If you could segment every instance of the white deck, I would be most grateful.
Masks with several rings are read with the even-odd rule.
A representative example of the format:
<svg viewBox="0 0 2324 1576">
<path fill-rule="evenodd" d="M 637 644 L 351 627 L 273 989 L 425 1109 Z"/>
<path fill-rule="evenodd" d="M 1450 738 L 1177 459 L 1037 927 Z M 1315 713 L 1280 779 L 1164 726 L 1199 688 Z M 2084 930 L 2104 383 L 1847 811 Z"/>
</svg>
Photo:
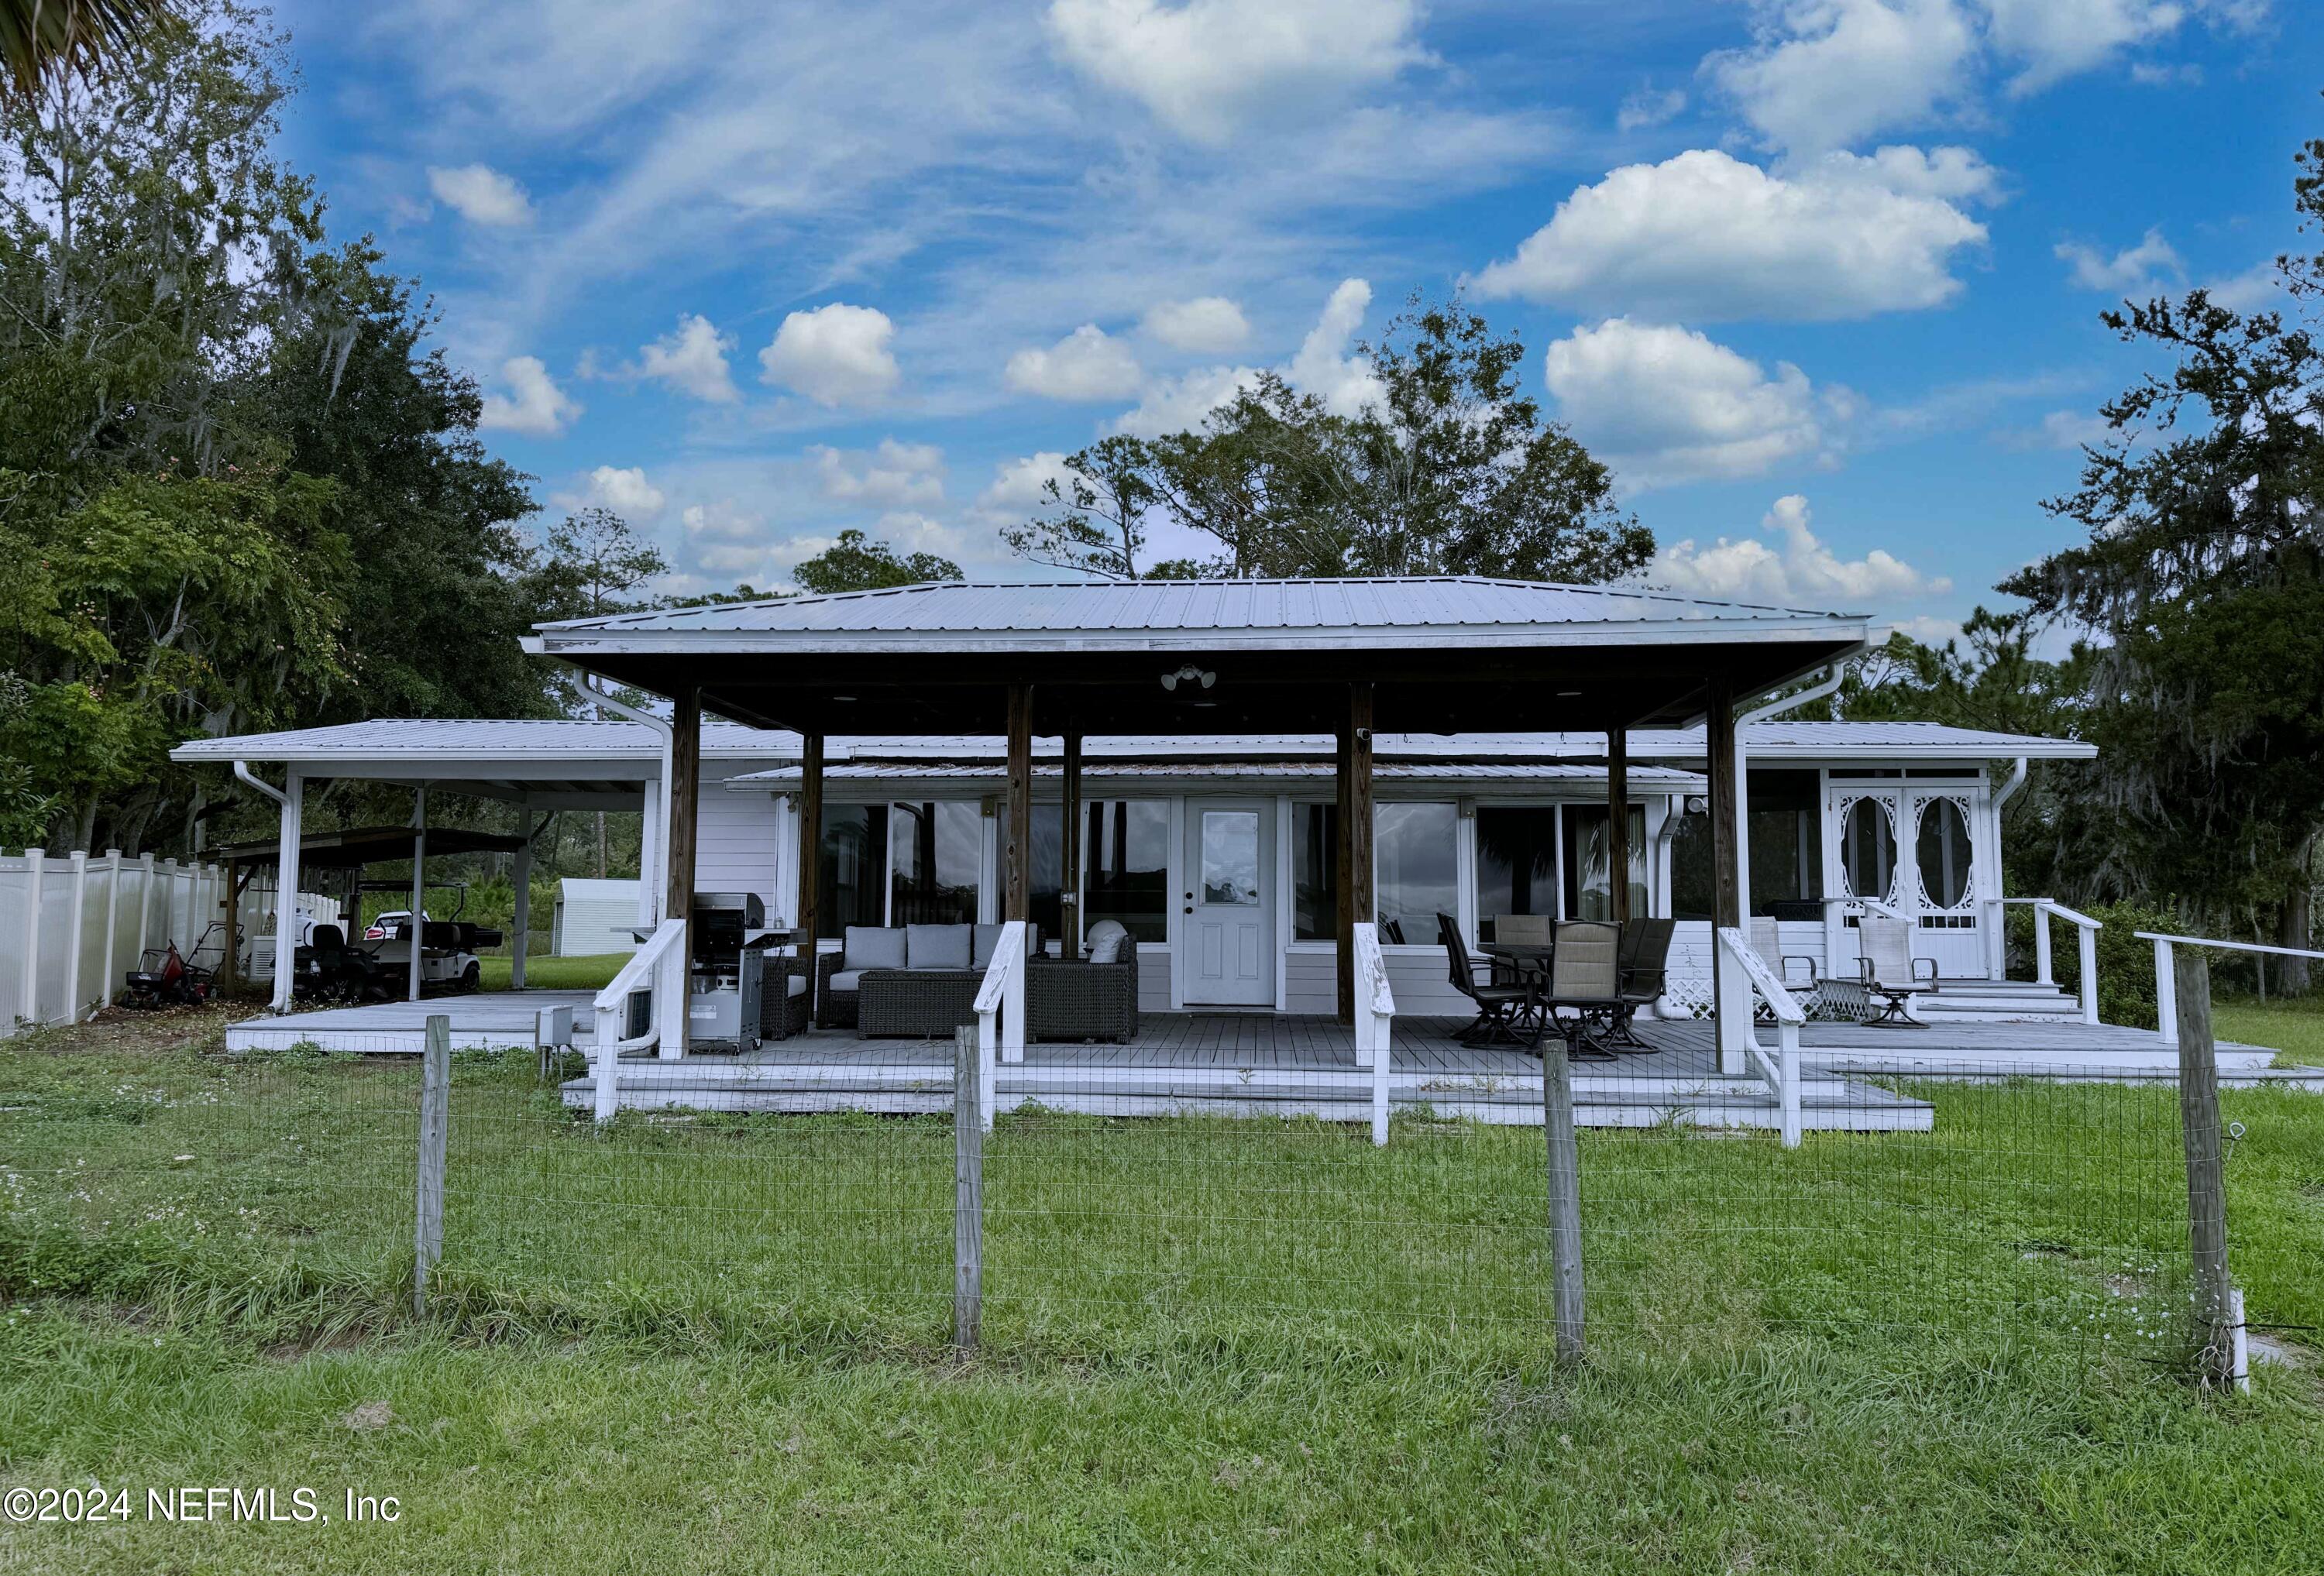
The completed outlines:
<svg viewBox="0 0 2324 1576">
<path fill-rule="evenodd" d="M 996 1097 L 1003 1111 L 1027 1105 L 1114 1116 L 1216 1113 L 1369 1120 L 1371 1075 L 1357 1065 L 1349 1028 L 1326 1018 L 1254 1013 L 1148 1013 L 1130 1045 L 1033 1044 L 1024 1062 L 999 1068 Z M 1804 1125 L 1830 1130 L 1927 1129 L 1931 1110 L 1868 1079 L 2031 1075 L 2144 1081 L 2172 1076 L 2177 1054 L 2151 1031 L 2069 1023 L 1956 1022 L 1910 1029 L 1814 1023 L 1803 1031 Z M 862 1040 L 851 1031 L 811 1031 L 749 1054 L 624 1060 L 621 1073 L 623 1106 L 789 1111 L 857 1110 L 903 1115 L 950 1109 L 954 1052 L 948 1041 Z M 417 1054 L 429 1015 L 450 1018 L 454 1047 L 531 1051 L 542 1008 L 571 1007 L 576 1044 L 590 1041 L 590 992 L 532 990 L 346 1007 L 246 1021 L 227 1030 L 227 1049 L 244 1051 L 309 1044 L 346 1052 Z M 1709 1023 L 1680 1020 L 1639 1025 L 1654 1051 L 1572 1069 L 1578 1118 L 1586 1125 L 1645 1125 L 1674 1120 L 1711 1126 L 1774 1126 L 1775 1105 L 1758 1080 L 1716 1074 Z M 1501 1123 L 1538 1123 L 1541 1107 L 1540 1062 L 1520 1050 L 1462 1046 L 1458 1018 L 1406 1017 L 1395 1023 L 1390 1097 L 1396 1107 Z M 2287 1082 L 2317 1088 L 2313 1074 L 2270 1073 L 2268 1049 L 2222 1044 L 2218 1057 L 2222 1083 Z M 594 1102 L 594 1071 L 564 1084 L 568 1104 Z"/>
</svg>

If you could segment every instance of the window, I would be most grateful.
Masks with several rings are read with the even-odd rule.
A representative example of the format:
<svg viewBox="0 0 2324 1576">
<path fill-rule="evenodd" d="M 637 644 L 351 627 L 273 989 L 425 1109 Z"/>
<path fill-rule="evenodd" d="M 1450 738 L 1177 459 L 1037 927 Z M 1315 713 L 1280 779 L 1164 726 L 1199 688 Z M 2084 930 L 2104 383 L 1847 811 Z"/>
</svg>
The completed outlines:
<svg viewBox="0 0 2324 1576">
<path fill-rule="evenodd" d="M 1259 857 L 1260 842 L 1259 812 L 1244 810 L 1205 810 L 1201 813 L 1199 901 L 1206 905 L 1255 907 L 1260 904 Z"/>
<path fill-rule="evenodd" d="M 1917 862 L 1927 902 L 1939 908 L 1957 908 L 1968 895 L 1970 874 L 1970 850 L 1968 826 L 1958 802 L 1946 797 L 1926 801 L 1921 808 L 1917 838 Z"/>
<path fill-rule="evenodd" d="M 1045 943 L 1063 935 L 1062 876 L 1064 868 L 1063 804 L 1036 802 L 1031 807 L 1032 843 L 1028 916 Z M 1005 825 L 1002 829 L 1000 857 L 1005 861 Z M 1001 872 L 1005 884 L 1005 869 Z"/>
<path fill-rule="evenodd" d="M 982 837 L 980 810 L 974 802 L 945 801 L 893 805 L 890 818 L 890 852 L 892 895 L 890 925 L 973 923 L 977 917 Z"/>
<path fill-rule="evenodd" d="M 1817 773 L 1812 771 L 1750 770 L 1747 774 L 1750 915 L 1770 915 L 1776 903 L 1821 898 L 1821 804 Z M 1673 913 L 1681 918 L 1711 919 L 1715 890 L 1710 821 L 1706 813 L 1690 813 L 1683 816 L 1671 843 Z"/>
<path fill-rule="evenodd" d="M 1333 940 L 1337 935 L 1338 910 L 1337 862 L 1339 822 L 1336 804 L 1295 804 L 1292 808 L 1293 830 L 1294 937 L 1298 940 Z"/>
<path fill-rule="evenodd" d="M 885 858 L 888 841 L 889 806 L 881 805 L 825 805 L 823 809 L 818 889 L 817 935 L 823 938 L 841 938 L 848 926 L 880 926 L 885 923 Z"/>
<path fill-rule="evenodd" d="M 1437 915 L 1457 913 L 1456 810 L 1451 803 L 1392 803 L 1375 807 L 1376 912 L 1382 943 L 1433 945 L 1437 937 Z"/>
<path fill-rule="evenodd" d="M 1503 914 L 1555 916 L 1557 890 L 1556 810 L 1551 806 L 1479 807 L 1475 816 L 1478 940 L 1488 943 L 1495 939 L 1497 917 Z"/>
<path fill-rule="evenodd" d="M 1168 811 L 1164 803 L 1154 801 L 1088 801 L 1084 807 L 1083 900 L 1084 933 L 1101 919 L 1120 922 L 1133 938 L 1142 942 L 1164 942 L 1167 936 Z"/>
<path fill-rule="evenodd" d="M 1609 872 L 1609 814 L 1604 806 L 1570 805 L 1563 807 L 1565 913 L 1567 918 L 1600 920 L 1612 918 Z M 1633 917 L 1646 917 L 1651 910 L 1646 878 L 1645 814 L 1643 806 L 1628 807 L 1629 845 L 1628 850 L 1629 912 Z"/>
<path fill-rule="evenodd" d="M 1891 894 L 1897 844 L 1886 800 L 1867 797 L 1849 803 L 1841 822 L 1841 860 L 1850 895 L 1885 901 Z"/>
</svg>

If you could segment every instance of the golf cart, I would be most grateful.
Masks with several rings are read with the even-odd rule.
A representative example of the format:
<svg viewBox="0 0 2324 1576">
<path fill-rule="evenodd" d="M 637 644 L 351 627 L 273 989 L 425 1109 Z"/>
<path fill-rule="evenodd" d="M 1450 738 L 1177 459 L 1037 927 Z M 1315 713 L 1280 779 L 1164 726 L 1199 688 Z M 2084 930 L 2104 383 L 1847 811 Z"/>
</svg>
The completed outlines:
<svg viewBox="0 0 2324 1576">
<path fill-rule="evenodd" d="M 409 909 L 382 912 L 365 929 L 363 942 L 349 945 L 348 952 L 360 954 L 375 976 L 370 989 L 379 995 L 392 995 L 408 978 L 415 930 L 420 949 L 420 982 L 423 991 L 431 988 L 468 993 L 479 988 L 482 971 L 476 950 L 499 946 L 504 939 L 502 930 L 459 919 L 466 899 L 466 882 L 426 882 L 428 888 L 456 893 L 452 918 L 437 920 L 423 907 L 416 926 Z M 408 892 L 410 883 L 392 881 L 361 881 L 356 889 Z"/>
</svg>

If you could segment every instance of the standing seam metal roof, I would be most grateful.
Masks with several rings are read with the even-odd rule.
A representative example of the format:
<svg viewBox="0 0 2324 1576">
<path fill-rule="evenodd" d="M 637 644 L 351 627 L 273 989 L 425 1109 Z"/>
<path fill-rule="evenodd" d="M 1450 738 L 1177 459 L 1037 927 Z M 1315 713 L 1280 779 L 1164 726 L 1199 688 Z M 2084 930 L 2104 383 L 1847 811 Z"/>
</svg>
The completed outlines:
<svg viewBox="0 0 2324 1576">
<path fill-rule="evenodd" d="M 942 582 L 880 590 L 608 615 L 537 625 L 543 633 L 728 631 L 863 633 L 1128 631 L 1148 630 L 1235 631 L 1476 628 L 1609 622 L 1856 621 L 1867 615 L 1707 600 L 1645 588 L 1498 580 L 1466 576 L 1409 578 L 1207 581 Z"/>
</svg>

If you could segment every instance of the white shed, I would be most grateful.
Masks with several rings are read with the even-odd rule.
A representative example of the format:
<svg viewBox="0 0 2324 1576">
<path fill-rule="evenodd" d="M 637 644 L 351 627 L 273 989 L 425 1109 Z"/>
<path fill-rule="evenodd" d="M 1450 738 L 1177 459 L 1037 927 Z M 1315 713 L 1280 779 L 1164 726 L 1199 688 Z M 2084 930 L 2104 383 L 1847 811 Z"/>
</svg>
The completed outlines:
<svg viewBox="0 0 2324 1576">
<path fill-rule="evenodd" d="M 634 952 L 639 945 L 630 932 L 638 924 L 640 881 L 635 879 L 565 879 L 560 880 L 554 906 L 551 951 L 554 955 L 566 956 Z"/>
</svg>

